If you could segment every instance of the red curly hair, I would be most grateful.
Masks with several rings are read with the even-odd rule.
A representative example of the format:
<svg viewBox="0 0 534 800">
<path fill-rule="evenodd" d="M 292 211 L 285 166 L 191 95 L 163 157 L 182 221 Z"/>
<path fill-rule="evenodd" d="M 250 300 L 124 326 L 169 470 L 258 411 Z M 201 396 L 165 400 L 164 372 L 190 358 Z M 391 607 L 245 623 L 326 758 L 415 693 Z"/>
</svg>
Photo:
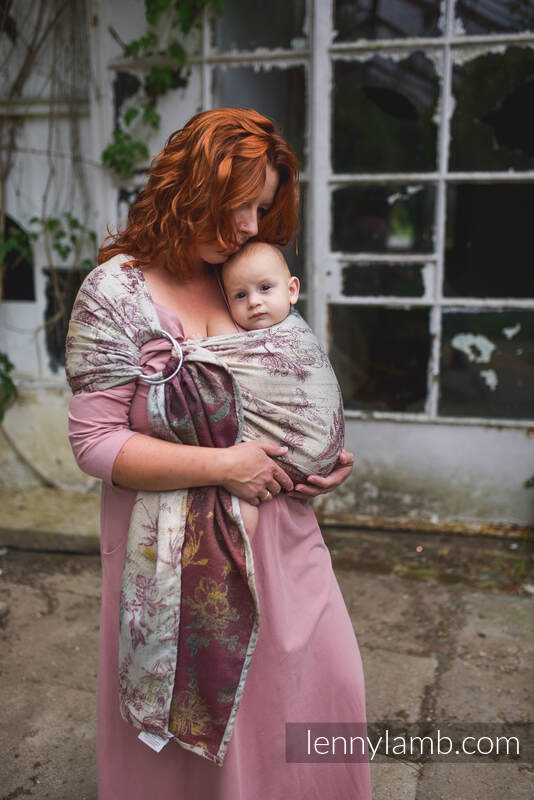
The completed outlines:
<svg viewBox="0 0 534 800">
<path fill-rule="evenodd" d="M 221 108 L 198 113 L 182 129 L 171 134 L 164 149 L 153 160 L 146 185 L 130 209 L 126 228 L 101 247 L 98 260 L 100 264 L 118 254 L 128 254 L 142 268 L 148 267 L 163 257 L 166 268 L 183 277 L 192 269 L 194 245 L 218 242 L 222 250 L 230 250 L 237 242 L 232 212 L 259 196 L 265 182 L 267 164 L 278 172 L 279 184 L 272 207 L 259 219 L 257 240 L 285 246 L 295 235 L 298 222 L 298 164 L 293 151 L 276 130 L 273 122 L 252 109 Z"/>
</svg>

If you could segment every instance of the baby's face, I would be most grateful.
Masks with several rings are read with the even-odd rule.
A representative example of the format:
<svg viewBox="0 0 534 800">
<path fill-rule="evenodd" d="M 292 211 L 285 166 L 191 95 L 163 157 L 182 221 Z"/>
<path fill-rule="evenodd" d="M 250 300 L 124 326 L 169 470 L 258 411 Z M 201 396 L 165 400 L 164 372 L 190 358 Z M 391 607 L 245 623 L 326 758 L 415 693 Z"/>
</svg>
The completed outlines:
<svg viewBox="0 0 534 800">
<path fill-rule="evenodd" d="M 232 314 L 236 322 L 247 330 L 262 329 L 280 322 L 288 315 L 291 306 L 298 300 L 299 283 L 297 278 L 291 276 L 285 263 L 272 248 L 253 249 L 250 254 L 243 252 L 226 264 L 223 269 L 223 280 Z"/>
</svg>

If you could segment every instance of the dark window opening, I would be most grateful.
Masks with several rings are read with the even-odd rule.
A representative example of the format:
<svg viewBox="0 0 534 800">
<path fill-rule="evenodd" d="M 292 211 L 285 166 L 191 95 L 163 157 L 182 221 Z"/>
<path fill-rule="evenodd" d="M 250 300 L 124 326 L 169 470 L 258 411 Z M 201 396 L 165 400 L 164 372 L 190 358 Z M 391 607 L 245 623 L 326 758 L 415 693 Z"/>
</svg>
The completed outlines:
<svg viewBox="0 0 534 800">
<path fill-rule="evenodd" d="M 25 230 L 10 217 L 6 215 L 5 220 L 4 243 L 7 250 L 4 257 L 2 280 L 2 299 L 16 301 L 35 301 L 34 262 L 30 239 Z"/>
<path fill-rule="evenodd" d="M 297 49 L 305 44 L 305 15 L 306 5 L 305 0 L 269 0 L 268 4 L 252 3 L 248 0 L 223 0 L 222 8 L 212 19 L 212 43 L 219 52 L 235 49 L 242 50 L 253 50 L 259 48 L 293 48 Z"/>
<path fill-rule="evenodd" d="M 342 390 L 345 408 L 384 411 L 420 412 L 424 410 L 427 387 L 427 375 L 431 341 L 428 309 L 396 309 L 381 307 L 331 305 L 330 310 L 330 329 L 331 339 L 330 358 Z"/>
<path fill-rule="evenodd" d="M 466 34 L 472 35 L 499 32 L 521 32 L 532 29 L 534 25 L 534 7 L 531 0 L 490 0 L 490 2 L 481 2 L 481 0 L 457 0 L 456 7 L 456 15 L 460 18 Z"/>
<path fill-rule="evenodd" d="M 50 369 L 55 373 L 65 365 L 65 344 L 71 311 L 80 286 L 88 273 L 87 270 L 55 267 L 42 270 L 47 278 L 46 288 L 45 331 L 46 344 L 48 352 Z"/>
<path fill-rule="evenodd" d="M 532 253 L 532 222 L 534 218 L 534 184 L 466 184 L 449 184 L 447 195 L 447 222 L 444 295 L 451 297 L 477 297 L 528 298 L 534 297 L 534 273 Z"/>
<path fill-rule="evenodd" d="M 352 264 L 342 268 L 342 293 L 347 296 L 388 296 L 421 297 L 425 294 L 425 290 L 422 265 L 400 264 Z"/>
<path fill-rule="evenodd" d="M 402 252 L 425 253 L 431 252 L 433 248 L 434 214 L 434 203 L 435 191 L 433 185 L 403 186 L 391 185 L 365 185 L 345 187 L 334 191 L 332 197 L 333 228 L 332 249 L 347 252 Z"/>
<path fill-rule="evenodd" d="M 379 3 L 374 0 L 335 0 L 334 9 L 334 27 L 337 33 L 336 41 L 347 41 L 361 39 L 401 38 L 407 36 L 439 36 L 441 32 L 439 24 L 440 14 L 440 3 L 433 0 L 390 0 L 386 3 Z"/>
<path fill-rule="evenodd" d="M 453 78 L 454 112 L 451 123 L 450 168 L 454 170 L 505 170 L 511 168 L 519 170 L 534 168 L 534 54 L 529 47 L 510 46 L 502 53 L 487 53 L 454 67 Z"/>
<path fill-rule="evenodd" d="M 335 172 L 378 172 L 427 171 L 436 169 L 437 128 L 435 118 L 439 92 L 439 78 L 431 61 L 422 52 L 416 52 L 399 61 L 377 55 L 364 62 L 354 61 L 336 61 L 334 66 L 333 141 L 333 166 Z"/>
<path fill-rule="evenodd" d="M 138 77 L 128 72 L 118 71 L 113 82 L 113 95 L 114 117 L 114 123 L 115 127 L 119 127 L 120 123 L 120 117 L 122 106 L 126 100 L 135 95 L 141 86 L 141 82 Z"/>
</svg>

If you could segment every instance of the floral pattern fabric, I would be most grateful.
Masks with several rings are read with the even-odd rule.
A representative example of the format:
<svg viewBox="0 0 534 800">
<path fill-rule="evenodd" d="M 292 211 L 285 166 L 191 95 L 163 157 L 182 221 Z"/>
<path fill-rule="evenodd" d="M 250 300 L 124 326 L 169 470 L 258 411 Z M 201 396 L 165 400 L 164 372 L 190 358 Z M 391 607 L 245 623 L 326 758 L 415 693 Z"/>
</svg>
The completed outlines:
<svg viewBox="0 0 534 800">
<path fill-rule="evenodd" d="M 259 610 L 252 553 L 237 499 L 220 486 L 162 492 L 138 491 L 131 518 L 121 592 L 119 677 L 121 713 L 133 726 L 164 736 L 173 736 L 182 746 L 221 765 L 228 746 L 259 631 Z M 268 329 L 183 341 L 183 365 L 172 379 L 180 355 L 173 350 L 162 372 L 154 377 L 168 380 L 150 387 L 147 411 L 153 436 L 191 445 L 226 447 L 245 439 L 266 439 L 289 446 L 282 467 L 299 481 L 311 474 L 329 474 L 343 445 L 344 422 L 340 391 L 326 356 L 303 318 L 293 312 L 281 323 Z M 164 335 L 142 271 L 121 256 L 93 270 L 82 285 L 74 307 L 67 339 L 67 376 L 73 392 L 96 391 L 141 379 L 140 348 L 145 342 Z"/>
</svg>

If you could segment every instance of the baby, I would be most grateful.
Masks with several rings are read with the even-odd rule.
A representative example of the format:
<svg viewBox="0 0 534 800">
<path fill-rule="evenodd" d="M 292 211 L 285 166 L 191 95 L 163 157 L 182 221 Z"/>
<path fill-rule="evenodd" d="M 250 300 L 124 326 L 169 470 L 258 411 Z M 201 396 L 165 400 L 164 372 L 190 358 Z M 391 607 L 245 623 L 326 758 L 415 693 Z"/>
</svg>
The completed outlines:
<svg viewBox="0 0 534 800">
<path fill-rule="evenodd" d="M 300 285 L 297 277 L 291 275 L 285 259 L 279 249 L 269 244 L 258 242 L 251 242 L 227 261 L 222 267 L 222 279 L 230 310 L 233 318 L 237 324 L 246 330 L 254 330 L 266 328 L 284 320 L 298 299 Z"/>
<path fill-rule="evenodd" d="M 236 324 L 243 330 L 256 330 L 266 328 L 283 321 L 298 300 L 300 284 L 297 277 L 291 275 L 287 264 L 280 250 L 275 246 L 259 242 L 250 242 L 223 264 L 222 271 L 222 280 L 230 312 Z M 243 521 L 251 540 L 256 529 L 258 520 L 258 508 L 241 499 L 240 505 Z M 210 321 L 208 335 L 213 336 L 234 332 L 227 319 L 215 318 Z"/>
<path fill-rule="evenodd" d="M 300 288 L 299 279 L 291 275 L 285 259 L 279 249 L 269 244 L 258 242 L 250 242 L 223 264 L 222 271 L 222 280 L 230 312 L 235 322 L 241 329 L 248 330 L 264 329 L 285 319 L 293 305 L 297 302 Z M 213 316 L 208 326 L 208 336 L 214 336 L 236 332 L 226 316 Z"/>
</svg>

